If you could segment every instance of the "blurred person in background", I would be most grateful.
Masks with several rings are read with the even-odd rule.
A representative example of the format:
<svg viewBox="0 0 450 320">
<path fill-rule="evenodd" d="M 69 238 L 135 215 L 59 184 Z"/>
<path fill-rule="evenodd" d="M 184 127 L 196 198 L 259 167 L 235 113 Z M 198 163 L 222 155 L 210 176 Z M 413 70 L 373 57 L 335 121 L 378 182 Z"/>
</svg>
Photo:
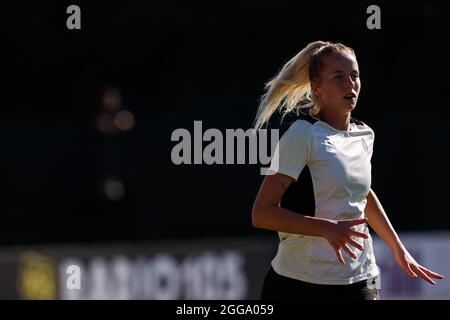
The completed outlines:
<svg viewBox="0 0 450 320">
<path fill-rule="evenodd" d="M 367 124 L 352 117 L 351 112 L 356 106 L 361 84 L 359 74 L 359 69 L 354 50 L 340 43 L 317 41 L 310 44 L 284 65 L 278 75 L 268 82 L 257 113 L 255 124 L 257 129 L 268 123 L 277 110 L 282 116 L 282 122 L 287 115 L 293 121 L 284 123 L 288 129 L 282 136 L 276 148 L 270 169 L 270 174 L 265 177 L 255 200 L 252 212 L 252 222 L 255 227 L 277 231 L 280 239 L 277 253 L 265 278 L 261 294 L 261 299 L 341 299 L 376 300 L 380 298 L 379 290 L 371 284 L 376 283 L 379 276 L 379 269 L 376 263 L 367 222 L 391 250 L 397 263 L 409 276 L 422 279 L 435 286 L 433 278 L 442 280 L 443 276 L 428 269 L 416 262 L 402 243 L 392 226 L 380 202 L 371 187 L 371 161 L 375 133 Z"/>
</svg>

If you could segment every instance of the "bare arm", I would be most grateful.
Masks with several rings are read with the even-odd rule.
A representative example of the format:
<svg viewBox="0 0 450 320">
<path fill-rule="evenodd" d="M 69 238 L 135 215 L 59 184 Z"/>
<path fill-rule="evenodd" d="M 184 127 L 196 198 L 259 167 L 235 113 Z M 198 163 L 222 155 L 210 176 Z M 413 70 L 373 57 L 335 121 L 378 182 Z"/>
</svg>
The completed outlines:
<svg viewBox="0 0 450 320">
<path fill-rule="evenodd" d="M 367 202 L 365 212 L 369 224 L 383 241 L 385 242 L 392 252 L 395 257 L 398 264 L 407 274 L 414 278 L 418 276 L 430 283 L 434 285 L 436 284 L 430 277 L 442 280 L 443 276 L 428 269 L 417 263 L 404 246 L 389 220 L 380 202 L 372 189 L 371 188 L 367 198 Z"/>
<path fill-rule="evenodd" d="M 365 219 L 348 220 L 336 221 L 314 217 L 305 216 L 300 213 L 293 212 L 287 209 L 279 207 L 279 204 L 283 195 L 294 179 L 286 175 L 277 173 L 277 174 L 266 176 L 261 186 L 258 194 L 255 200 L 252 212 L 252 223 L 254 227 L 289 233 L 323 237 L 326 238 L 335 251 L 340 263 L 345 264 L 340 251 L 341 248 L 349 254 L 352 258 L 356 259 L 356 256 L 347 245 L 347 243 L 363 251 L 362 246 L 350 237 L 358 237 L 367 238 L 367 235 L 354 231 L 350 227 L 354 225 L 365 223 Z"/>
<path fill-rule="evenodd" d="M 387 245 L 390 249 L 394 255 L 400 251 L 405 249 L 389 220 L 380 202 L 372 189 L 371 188 L 367 198 L 367 202 L 365 212 L 369 224 L 374 230 L 377 234 Z"/>
<path fill-rule="evenodd" d="M 254 227 L 289 233 L 296 234 L 300 234 L 314 236 L 322 236 L 324 220 L 317 218 L 302 215 L 278 206 L 282 197 L 294 179 L 286 175 L 280 174 L 266 176 L 262 183 L 258 194 L 255 200 L 252 212 L 252 222 Z"/>
</svg>

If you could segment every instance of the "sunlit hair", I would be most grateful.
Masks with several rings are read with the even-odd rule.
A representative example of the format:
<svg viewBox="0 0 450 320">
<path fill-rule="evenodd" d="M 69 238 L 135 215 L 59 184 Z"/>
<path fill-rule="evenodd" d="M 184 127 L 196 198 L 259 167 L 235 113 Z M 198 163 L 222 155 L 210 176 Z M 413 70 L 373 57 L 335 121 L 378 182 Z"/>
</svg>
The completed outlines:
<svg viewBox="0 0 450 320">
<path fill-rule="evenodd" d="M 319 107 L 312 93 L 310 82 L 311 80 L 320 81 L 320 76 L 323 66 L 323 58 L 333 52 L 350 54 L 356 57 L 353 49 L 340 43 L 334 43 L 321 41 L 317 41 L 309 44 L 295 56 L 284 65 L 278 75 L 265 84 L 266 91 L 262 97 L 256 116 L 255 123 L 255 128 L 259 129 L 267 122 L 276 110 L 280 110 L 284 117 L 288 113 L 303 108 L 313 107 L 312 113 L 317 115 Z"/>
</svg>

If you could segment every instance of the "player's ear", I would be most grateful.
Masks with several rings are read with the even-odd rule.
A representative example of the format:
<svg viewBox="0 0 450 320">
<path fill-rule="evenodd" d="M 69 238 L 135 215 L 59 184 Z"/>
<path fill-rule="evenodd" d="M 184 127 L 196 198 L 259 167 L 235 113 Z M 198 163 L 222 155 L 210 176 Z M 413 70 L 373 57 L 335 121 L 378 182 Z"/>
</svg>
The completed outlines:
<svg viewBox="0 0 450 320">
<path fill-rule="evenodd" d="M 319 96 L 319 88 L 320 86 L 318 81 L 316 80 L 312 80 L 310 81 L 311 89 L 311 90 L 313 94 L 316 98 Z"/>
</svg>

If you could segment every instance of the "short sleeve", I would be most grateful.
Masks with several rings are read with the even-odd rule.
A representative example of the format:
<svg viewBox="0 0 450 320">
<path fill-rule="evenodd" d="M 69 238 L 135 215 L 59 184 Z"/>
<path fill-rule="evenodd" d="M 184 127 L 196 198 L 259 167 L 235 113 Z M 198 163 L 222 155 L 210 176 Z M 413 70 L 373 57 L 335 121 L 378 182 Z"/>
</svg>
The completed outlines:
<svg viewBox="0 0 450 320">
<path fill-rule="evenodd" d="M 283 135 L 277 145 L 273 155 L 269 172 L 285 174 L 297 180 L 305 165 L 309 162 L 311 141 L 311 123 L 301 120 L 296 120 Z"/>
<path fill-rule="evenodd" d="M 375 133 L 372 128 L 365 123 L 361 121 L 360 121 L 365 129 L 369 132 L 362 140 L 363 142 L 363 146 L 365 150 L 369 155 L 370 160 L 371 159 L 373 154 L 373 150 L 375 137 Z"/>
</svg>

